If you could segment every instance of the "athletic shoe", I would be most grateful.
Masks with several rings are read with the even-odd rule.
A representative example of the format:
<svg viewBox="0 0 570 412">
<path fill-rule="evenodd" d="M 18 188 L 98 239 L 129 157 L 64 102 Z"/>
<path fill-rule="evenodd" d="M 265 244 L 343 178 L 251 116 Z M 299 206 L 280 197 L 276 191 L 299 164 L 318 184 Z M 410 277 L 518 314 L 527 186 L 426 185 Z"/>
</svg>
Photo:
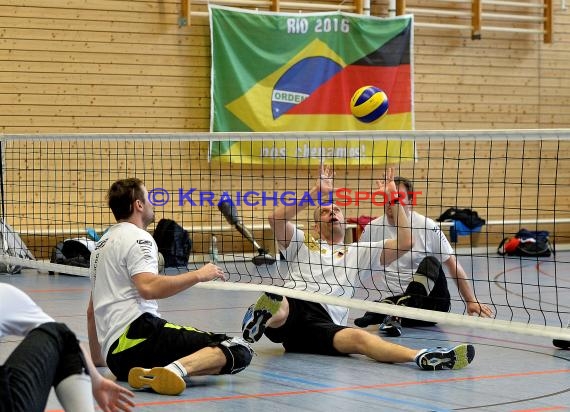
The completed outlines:
<svg viewBox="0 0 570 412">
<path fill-rule="evenodd" d="M 558 339 L 553 339 L 552 343 L 555 346 L 562 349 L 570 349 L 570 341 L 566 340 Z M 570 322 L 567 326 L 567 328 L 570 328 Z"/>
<path fill-rule="evenodd" d="M 402 329 L 401 324 L 399 318 L 390 316 L 386 316 L 384 322 L 379 326 L 379 330 L 387 335 L 391 337 L 399 337 L 402 333 Z"/>
<path fill-rule="evenodd" d="M 147 387 L 149 387 L 157 393 L 167 395 L 178 395 L 186 389 L 186 383 L 183 378 L 174 372 L 164 367 L 155 367 L 151 369 L 145 369 L 140 367 L 136 367 L 129 370 L 128 381 L 129 385 L 135 389 L 141 389 Z"/>
<path fill-rule="evenodd" d="M 243 319 L 242 326 L 243 337 L 247 342 L 254 343 L 261 339 L 265 330 L 267 321 L 279 310 L 283 297 L 278 295 L 264 293 L 259 298 L 255 304 L 249 307 Z"/>
<path fill-rule="evenodd" d="M 363 316 L 354 320 L 354 324 L 359 327 L 364 328 L 365 328 L 371 325 L 376 325 L 381 324 L 384 320 L 386 316 L 386 315 L 370 312 L 366 312 Z"/>
<path fill-rule="evenodd" d="M 452 348 L 445 348 L 439 347 L 431 349 L 424 349 L 417 355 L 415 361 L 419 367 L 425 370 L 459 369 L 463 368 L 471 363 L 475 355 L 475 349 L 473 345 L 467 344 L 462 344 Z"/>
</svg>

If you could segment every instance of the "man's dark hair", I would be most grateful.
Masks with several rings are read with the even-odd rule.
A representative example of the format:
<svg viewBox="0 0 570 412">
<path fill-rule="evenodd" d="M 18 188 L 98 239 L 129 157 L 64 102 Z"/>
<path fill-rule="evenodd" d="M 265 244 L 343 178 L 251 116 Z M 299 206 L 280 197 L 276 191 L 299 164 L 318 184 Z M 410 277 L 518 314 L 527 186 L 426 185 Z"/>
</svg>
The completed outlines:
<svg viewBox="0 0 570 412">
<path fill-rule="evenodd" d="M 395 182 L 397 189 L 400 185 L 404 185 L 406 189 L 406 191 L 408 195 L 408 200 L 413 200 L 413 196 L 412 192 L 414 191 L 412 182 L 408 179 L 404 177 L 399 176 L 395 176 L 397 177 L 394 177 L 394 184 Z"/>
<path fill-rule="evenodd" d="M 128 219 L 133 214 L 133 204 L 137 199 L 144 203 L 146 200 L 144 196 L 144 192 L 142 188 L 144 184 L 139 178 L 128 178 L 119 180 L 113 183 L 107 193 L 108 205 L 112 211 L 114 216 L 117 221 Z"/>
</svg>

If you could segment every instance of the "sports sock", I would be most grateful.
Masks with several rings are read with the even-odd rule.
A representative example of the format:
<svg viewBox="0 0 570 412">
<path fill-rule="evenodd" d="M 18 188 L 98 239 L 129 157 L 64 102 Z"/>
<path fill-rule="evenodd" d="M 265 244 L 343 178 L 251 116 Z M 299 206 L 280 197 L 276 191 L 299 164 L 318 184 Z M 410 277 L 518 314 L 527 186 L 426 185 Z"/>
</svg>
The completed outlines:
<svg viewBox="0 0 570 412">
<path fill-rule="evenodd" d="M 178 361 L 175 361 L 164 367 L 167 369 L 173 372 L 182 377 L 184 377 L 188 375 L 187 371 L 186 370 L 182 364 Z"/>
<path fill-rule="evenodd" d="M 418 363 L 418 358 L 426 352 L 429 350 L 427 349 L 423 349 L 419 350 L 414 359 L 414 362 L 417 363 Z"/>
<path fill-rule="evenodd" d="M 60 382 L 55 388 L 56 395 L 63 408 L 66 412 L 94 412 L 95 410 L 94 399 L 92 393 L 91 379 L 89 375 L 85 374 L 72 374 Z"/>
<path fill-rule="evenodd" d="M 417 282 L 425 287 L 426 295 L 427 295 L 429 291 L 433 290 L 435 283 L 433 280 L 422 274 L 417 273 L 415 274 L 414 274 L 412 278 L 414 282 Z"/>
</svg>

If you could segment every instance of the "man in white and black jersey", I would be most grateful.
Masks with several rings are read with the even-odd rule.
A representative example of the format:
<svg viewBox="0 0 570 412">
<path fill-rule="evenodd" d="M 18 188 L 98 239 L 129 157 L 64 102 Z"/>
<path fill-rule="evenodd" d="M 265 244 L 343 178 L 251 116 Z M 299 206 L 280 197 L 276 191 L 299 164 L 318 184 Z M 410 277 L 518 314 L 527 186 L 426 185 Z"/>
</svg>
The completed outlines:
<svg viewBox="0 0 570 412">
<path fill-rule="evenodd" d="M 422 369 L 457 369 L 467 366 L 473 359 L 475 352 L 473 345 L 462 344 L 450 349 L 442 348 L 417 350 L 391 343 L 362 329 L 347 327 L 348 308 L 317 303 L 265 293 L 248 309 L 242 325 L 243 335 L 246 340 L 252 342 L 258 341 L 264 334 L 273 342 L 282 344 L 286 351 L 330 355 L 363 354 L 377 361 L 391 363 L 416 362 Z M 344 241 L 345 227 L 344 217 L 339 207 L 334 204 L 319 207 L 314 211 L 315 231 L 319 240 L 313 238 L 296 227 L 291 221 L 300 211 L 306 208 L 307 202 L 298 205 L 279 205 L 269 217 L 269 221 L 287 263 L 289 271 L 289 280 L 284 287 L 328 295 L 352 297 L 360 269 L 372 269 L 377 270 L 397 259 L 412 248 L 413 240 L 408 218 L 397 200 L 390 205 L 399 225 L 396 239 L 385 239 L 381 241 L 346 245 Z M 314 200 L 320 192 L 324 199 L 334 190 L 332 168 L 323 166 L 316 184 L 309 192 Z M 392 194 L 396 191 L 392 169 L 388 169 L 385 179 L 377 181 L 378 189 Z"/>
<path fill-rule="evenodd" d="M 375 281 L 385 282 L 385 289 L 389 295 L 382 302 L 444 312 L 449 312 L 451 305 L 450 295 L 442 263 L 454 280 L 465 303 L 467 314 L 490 317 L 494 314 L 491 308 L 479 302 L 472 289 L 466 272 L 456 258 L 452 246 L 437 224 L 431 219 L 412 210 L 414 191 L 412 181 L 403 177 L 394 177 L 399 193 L 407 194 L 407 199 L 402 201 L 402 207 L 409 218 L 415 242 L 413 248 L 385 267 L 382 271 L 374 273 Z M 395 237 L 398 231 L 396 220 L 391 207 L 385 205 L 385 214 L 373 220 L 367 225 L 360 238 L 360 242 L 378 241 Z M 430 323 L 411 319 L 402 320 L 381 314 L 371 312 L 367 312 L 361 317 L 354 320 L 355 324 L 360 327 L 366 327 L 373 324 L 380 324 L 380 330 L 391 336 L 401 336 L 401 326 L 414 326 L 425 325 Z"/>
<path fill-rule="evenodd" d="M 158 248 L 151 234 L 145 230 L 154 219 L 154 211 L 143 182 L 135 178 L 117 180 L 108 190 L 108 203 L 117 223 L 109 229 L 97 244 L 91 256 L 90 272 L 92 288 L 87 314 L 89 342 L 94 362 L 99 366 L 106 364 L 119 380 L 127 380 L 132 387 L 139 388 L 149 386 L 158 393 L 174 395 L 182 392 L 186 387 L 184 376 L 227 374 L 237 373 L 249 365 L 253 351 L 243 339 L 202 331 L 192 327 L 173 324 L 160 317 L 157 300 L 175 295 L 201 282 L 225 278 L 221 268 L 211 263 L 205 265 L 198 270 L 170 276 L 158 276 Z"/>
</svg>

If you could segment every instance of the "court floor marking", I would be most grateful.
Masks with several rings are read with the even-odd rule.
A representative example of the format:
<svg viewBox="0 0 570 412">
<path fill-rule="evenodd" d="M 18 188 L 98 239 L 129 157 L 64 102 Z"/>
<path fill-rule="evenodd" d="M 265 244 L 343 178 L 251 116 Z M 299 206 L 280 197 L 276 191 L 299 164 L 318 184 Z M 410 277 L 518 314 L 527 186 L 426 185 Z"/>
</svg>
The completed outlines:
<svg viewBox="0 0 570 412">
<path fill-rule="evenodd" d="M 504 379 L 531 376 L 552 375 L 570 373 L 570 369 L 561 369 L 557 370 L 533 371 L 518 373 L 513 373 L 497 375 L 486 375 L 470 377 L 464 377 L 440 379 L 433 379 L 422 381 L 410 381 L 395 383 L 386 383 L 370 385 L 363 385 L 343 387 L 324 388 L 275 392 L 236 395 L 187 399 L 156 401 L 136 403 L 136 406 L 157 406 L 211 402 L 230 401 L 245 399 L 264 398 L 304 395 L 316 393 L 327 393 L 351 391 L 360 391 L 370 389 L 375 389 L 405 387 L 434 384 L 473 381 Z M 55 412 L 61 410 L 51 410 L 47 412 Z"/>
</svg>

